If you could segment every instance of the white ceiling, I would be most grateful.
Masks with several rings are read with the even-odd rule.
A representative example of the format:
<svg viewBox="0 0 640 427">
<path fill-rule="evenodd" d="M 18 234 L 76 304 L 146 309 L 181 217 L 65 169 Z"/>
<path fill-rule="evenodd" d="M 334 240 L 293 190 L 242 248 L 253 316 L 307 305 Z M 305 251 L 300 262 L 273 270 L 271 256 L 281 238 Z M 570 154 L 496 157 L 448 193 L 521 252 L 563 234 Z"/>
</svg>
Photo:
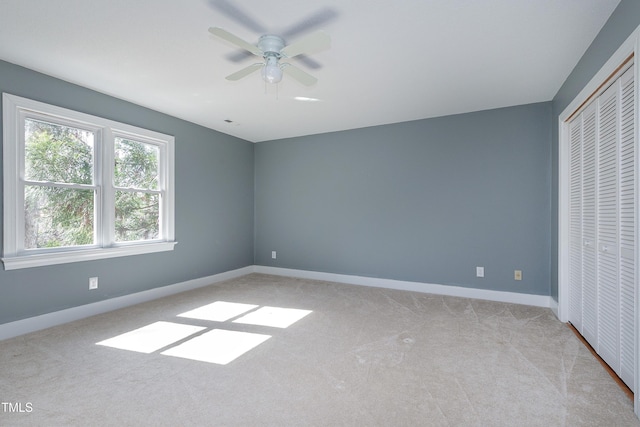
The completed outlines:
<svg viewBox="0 0 640 427">
<path fill-rule="evenodd" d="M 26 67 L 253 142 L 377 125 L 551 100 L 620 0 L 181 0 L 0 0 L 0 59 Z M 257 72 L 237 82 L 226 81 L 224 77 L 256 61 L 256 56 L 237 63 L 228 58 L 239 50 L 209 34 L 208 27 L 219 26 L 254 44 L 262 33 L 251 28 L 260 26 L 270 33 L 284 33 L 314 17 L 327 17 L 321 24 L 286 40 L 291 43 L 313 31 L 322 30 L 331 36 L 332 47 L 309 57 L 322 67 L 316 70 L 295 59 L 289 60 L 319 79 L 317 84 L 308 88 L 286 76 L 278 86 L 266 86 Z M 316 102 L 296 101 L 297 96 L 320 99 Z M 240 16 L 253 19 L 254 23 L 239 20 Z"/>
</svg>

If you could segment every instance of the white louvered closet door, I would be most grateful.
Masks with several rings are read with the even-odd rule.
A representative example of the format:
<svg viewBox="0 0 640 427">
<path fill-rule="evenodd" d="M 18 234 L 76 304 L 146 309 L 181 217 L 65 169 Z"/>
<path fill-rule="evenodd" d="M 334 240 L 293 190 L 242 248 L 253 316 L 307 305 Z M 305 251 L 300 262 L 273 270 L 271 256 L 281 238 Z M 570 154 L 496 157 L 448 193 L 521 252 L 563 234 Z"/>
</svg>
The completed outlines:
<svg viewBox="0 0 640 427">
<path fill-rule="evenodd" d="M 597 261 L 596 241 L 597 208 L 597 175 L 596 171 L 597 165 L 596 109 L 597 103 L 593 103 L 583 111 L 583 183 L 582 190 L 583 194 L 582 217 L 583 250 L 582 291 L 583 295 L 582 304 L 583 326 L 582 335 L 590 342 L 596 342 L 598 327 Z"/>
<path fill-rule="evenodd" d="M 598 318 L 596 227 L 597 215 L 596 196 L 597 192 L 596 183 L 597 152 L 596 137 L 596 102 L 593 102 L 569 124 L 570 138 L 570 168 L 571 172 L 570 185 L 570 276 L 569 294 L 570 298 L 569 313 L 570 321 L 579 332 L 591 343 L 597 342 Z"/>
<path fill-rule="evenodd" d="M 618 253 L 618 123 L 618 85 L 614 84 L 605 91 L 598 100 L 598 146 L 597 225 L 597 270 L 598 314 L 598 327 L 596 351 L 615 371 L 619 371 L 619 304 Z"/>
<path fill-rule="evenodd" d="M 575 328 L 583 334 L 583 280 L 583 253 L 582 210 L 583 202 L 582 198 L 584 181 L 582 164 L 583 160 L 583 117 L 581 114 L 569 124 L 570 158 L 570 235 L 569 244 L 570 248 L 569 273 L 570 280 L 569 287 L 570 298 L 569 303 L 570 319 Z"/>
<path fill-rule="evenodd" d="M 634 385 L 634 345 L 636 274 L 635 258 L 636 238 L 636 162 L 635 158 L 634 67 L 630 67 L 569 123 L 570 143 L 570 208 L 569 319 L 575 327 L 630 388 Z"/>
<path fill-rule="evenodd" d="M 620 237 L 620 269 L 619 273 L 620 287 L 620 376 L 633 390 L 635 361 L 634 340 L 635 336 L 635 306 L 634 301 L 636 292 L 637 272 L 635 252 L 637 244 L 636 215 L 636 199 L 637 195 L 636 182 L 636 158 L 635 123 L 634 74 L 633 67 L 620 78 L 621 105 L 620 110 L 621 119 L 620 136 L 620 223 L 619 227 Z"/>
</svg>

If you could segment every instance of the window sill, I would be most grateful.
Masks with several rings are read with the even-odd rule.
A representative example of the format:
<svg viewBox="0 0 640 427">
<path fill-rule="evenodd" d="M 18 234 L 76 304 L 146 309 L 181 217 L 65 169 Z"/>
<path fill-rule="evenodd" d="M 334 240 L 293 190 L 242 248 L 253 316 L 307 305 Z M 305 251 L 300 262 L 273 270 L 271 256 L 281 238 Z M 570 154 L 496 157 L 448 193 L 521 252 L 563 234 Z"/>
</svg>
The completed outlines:
<svg viewBox="0 0 640 427">
<path fill-rule="evenodd" d="M 176 242 L 160 242 L 156 243 L 141 244 L 106 248 L 101 248 L 61 252 L 43 253 L 27 255 L 12 256 L 2 258 L 5 270 L 10 270 L 84 261 L 104 259 L 126 256 L 145 254 L 168 251 L 173 250 Z"/>
</svg>

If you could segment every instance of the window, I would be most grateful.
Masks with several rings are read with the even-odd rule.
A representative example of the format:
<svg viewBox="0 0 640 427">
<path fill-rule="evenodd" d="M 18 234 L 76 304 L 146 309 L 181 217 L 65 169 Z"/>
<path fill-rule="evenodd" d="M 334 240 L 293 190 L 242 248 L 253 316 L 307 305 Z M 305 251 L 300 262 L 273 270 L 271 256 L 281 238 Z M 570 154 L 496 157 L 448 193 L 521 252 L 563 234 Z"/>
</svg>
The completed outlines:
<svg viewBox="0 0 640 427">
<path fill-rule="evenodd" d="M 4 200 L 3 261 L 5 270 L 172 250 L 174 245 L 174 137 L 3 93 L 3 136 Z"/>
</svg>

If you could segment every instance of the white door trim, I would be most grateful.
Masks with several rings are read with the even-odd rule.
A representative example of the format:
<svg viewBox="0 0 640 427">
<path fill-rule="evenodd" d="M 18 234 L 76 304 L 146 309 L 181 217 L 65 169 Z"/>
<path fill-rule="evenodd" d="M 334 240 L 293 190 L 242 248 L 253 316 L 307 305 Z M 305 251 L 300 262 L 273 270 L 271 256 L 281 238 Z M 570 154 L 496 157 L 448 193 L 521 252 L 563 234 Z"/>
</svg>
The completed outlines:
<svg viewBox="0 0 640 427">
<path fill-rule="evenodd" d="M 640 66 L 639 61 L 640 25 L 628 38 L 575 98 L 558 117 L 559 141 L 558 237 L 558 304 L 556 314 L 561 321 L 568 322 L 569 312 L 569 184 L 569 128 L 567 120 L 617 69 L 630 55 L 634 55 L 636 65 L 635 69 L 636 165 L 640 166 L 640 155 L 638 147 L 640 140 L 639 130 L 640 126 L 638 103 L 640 92 Z M 635 330 L 635 370 L 634 389 L 639 391 L 640 379 L 640 319 L 636 315 Z M 635 312 L 640 314 L 640 288 L 636 282 L 635 303 Z M 636 415 L 640 416 L 640 392 L 635 392 L 634 407 Z M 636 230 L 640 230 L 639 226 L 640 206 L 638 202 L 638 194 L 636 194 Z M 636 193 L 640 192 L 640 173 L 636 173 Z M 638 248 L 638 242 L 636 242 L 636 266 L 640 266 L 640 258 Z"/>
</svg>

